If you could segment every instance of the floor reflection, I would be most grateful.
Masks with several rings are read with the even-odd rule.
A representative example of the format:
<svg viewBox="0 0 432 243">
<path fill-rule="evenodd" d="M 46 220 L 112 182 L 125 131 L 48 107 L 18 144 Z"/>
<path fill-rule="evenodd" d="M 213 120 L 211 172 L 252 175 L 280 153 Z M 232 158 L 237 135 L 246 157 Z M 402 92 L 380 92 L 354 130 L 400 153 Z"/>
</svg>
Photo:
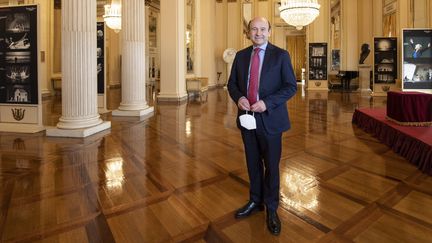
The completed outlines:
<svg viewBox="0 0 432 243">
<path fill-rule="evenodd" d="M 265 226 L 265 214 L 257 214 L 249 219 L 233 220 L 232 213 L 248 199 L 248 180 L 241 137 L 236 125 L 237 108 L 224 88 L 209 90 L 207 99 L 201 101 L 192 99 L 183 104 L 155 103 L 156 94 L 149 95 L 147 103 L 155 108 L 153 116 L 138 118 L 112 117 L 110 113 L 101 115 L 102 119 L 111 121 L 112 128 L 84 139 L 46 137 L 44 132 L 33 134 L 0 133 L 0 242 L 28 242 L 40 240 L 47 242 L 77 241 L 82 242 L 178 242 L 182 241 L 203 242 L 206 236 L 208 241 L 259 242 L 309 242 L 338 240 L 353 241 L 382 215 L 396 215 L 403 220 L 392 221 L 393 227 L 403 221 L 416 226 L 421 225 L 425 238 L 432 238 L 432 228 L 419 215 L 414 208 L 422 208 L 425 219 L 432 214 L 430 204 L 432 180 L 371 136 L 352 125 L 352 114 L 357 107 L 386 107 L 386 99 L 381 97 L 363 97 L 357 92 L 330 91 L 312 92 L 300 85 L 297 94 L 288 103 L 292 128 L 283 135 L 283 150 L 281 164 L 281 197 L 280 212 L 283 228 L 280 238 L 271 238 Z M 45 126 L 55 126 L 61 114 L 61 97 L 56 96 L 43 99 L 43 122 Z M 110 110 L 118 109 L 121 99 L 121 88 L 107 89 L 107 105 Z M 394 240 L 377 226 L 373 233 Z M 407 195 L 415 195 L 415 200 L 405 199 Z M 402 233 L 409 235 L 421 235 L 411 231 Z M 410 194 L 411 190 L 422 192 Z M 400 201 L 398 208 L 392 208 Z"/>
<path fill-rule="evenodd" d="M 107 188 L 111 191 L 114 191 L 121 190 L 124 183 L 124 179 L 123 164 L 123 159 L 120 157 L 116 158 L 114 158 L 105 161 L 106 165 L 105 175 Z"/>
<path fill-rule="evenodd" d="M 307 209 L 311 210 L 318 207 L 318 201 L 319 191 L 315 189 L 317 185 L 317 181 L 315 177 L 301 174 L 293 170 L 289 170 L 282 173 L 281 180 L 281 204 L 286 207 L 291 208 L 298 210 Z"/>
</svg>

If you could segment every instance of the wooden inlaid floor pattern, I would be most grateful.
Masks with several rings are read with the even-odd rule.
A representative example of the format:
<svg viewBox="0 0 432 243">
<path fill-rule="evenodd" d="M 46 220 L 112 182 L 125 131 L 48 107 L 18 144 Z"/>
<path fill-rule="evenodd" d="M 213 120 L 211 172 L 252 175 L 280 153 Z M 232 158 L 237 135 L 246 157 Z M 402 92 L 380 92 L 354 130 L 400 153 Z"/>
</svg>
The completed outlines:
<svg viewBox="0 0 432 243">
<path fill-rule="evenodd" d="M 111 129 L 85 139 L 52 138 L 40 133 L 27 135 L 10 133 L 0 133 L 0 242 L 406 242 L 429 242 L 432 237 L 432 178 L 419 172 L 416 168 L 371 136 L 351 124 L 352 115 L 356 107 L 384 107 L 387 99 L 363 97 L 354 92 L 306 93 L 299 92 L 288 104 L 293 128 L 283 136 L 283 151 L 281 163 L 281 200 L 279 212 L 282 223 L 282 231 L 279 237 L 272 236 L 266 229 L 265 214 L 261 212 L 243 220 L 234 220 L 233 212 L 248 200 L 248 180 L 240 135 L 235 124 L 236 106 L 228 99 L 226 89 L 209 90 L 208 101 L 202 102 L 192 100 L 182 105 L 158 104 L 152 117 L 144 119 L 120 117 L 103 114 L 102 118 L 113 121 Z M 56 125 L 61 111 L 60 97 L 54 97 L 43 101 L 45 126 Z M 120 101 L 120 89 L 108 90 L 110 110 L 117 108 Z"/>
</svg>

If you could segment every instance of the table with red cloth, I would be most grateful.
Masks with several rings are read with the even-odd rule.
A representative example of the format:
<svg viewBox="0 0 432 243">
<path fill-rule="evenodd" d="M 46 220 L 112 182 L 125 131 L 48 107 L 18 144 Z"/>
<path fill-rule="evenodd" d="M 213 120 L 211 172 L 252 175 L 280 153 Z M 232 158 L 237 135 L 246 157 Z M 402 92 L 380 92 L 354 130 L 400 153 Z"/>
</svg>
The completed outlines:
<svg viewBox="0 0 432 243">
<path fill-rule="evenodd" d="M 401 125 L 416 126 L 432 126 L 432 94 L 425 93 L 412 91 L 408 92 L 403 92 L 389 91 L 387 94 L 387 118 Z"/>
</svg>

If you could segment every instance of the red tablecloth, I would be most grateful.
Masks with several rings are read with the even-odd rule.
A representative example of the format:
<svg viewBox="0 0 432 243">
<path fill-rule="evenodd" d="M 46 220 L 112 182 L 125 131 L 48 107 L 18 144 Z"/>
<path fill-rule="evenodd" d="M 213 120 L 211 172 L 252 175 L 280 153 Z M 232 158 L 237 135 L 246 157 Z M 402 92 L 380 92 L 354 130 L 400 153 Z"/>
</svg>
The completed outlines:
<svg viewBox="0 0 432 243">
<path fill-rule="evenodd" d="M 352 122 L 365 131 L 371 133 L 379 140 L 390 147 L 395 152 L 404 157 L 419 168 L 422 171 L 432 176 L 432 127 L 424 127 L 402 126 L 386 119 L 386 108 L 361 108 L 354 111 Z"/>
<path fill-rule="evenodd" d="M 419 92 L 401 92 L 389 91 L 387 94 L 387 116 L 390 120 L 394 121 L 399 124 L 403 125 L 426 126 L 432 125 L 432 94 L 423 93 Z"/>
</svg>

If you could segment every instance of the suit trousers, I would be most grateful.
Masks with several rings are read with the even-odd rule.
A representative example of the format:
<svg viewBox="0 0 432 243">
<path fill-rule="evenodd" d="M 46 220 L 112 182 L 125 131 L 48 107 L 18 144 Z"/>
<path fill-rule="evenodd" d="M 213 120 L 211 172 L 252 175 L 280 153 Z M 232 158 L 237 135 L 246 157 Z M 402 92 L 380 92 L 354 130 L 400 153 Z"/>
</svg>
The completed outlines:
<svg viewBox="0 0 432 243">
<path fill-rule="evenodd" d="M 267 209 L 276 211 L 279 204 L 279 194 L 280 182 L 279 167 L 282 145 L 282 133 L 276 134 L 268 134 L 265 130 L 262 117 L 260 113 L 255 113 L 255 117 L 257 126 L 256 130 L 248 130 L 241 127 L 241 132 L 244 145 L 250 185 L 250 200 L 251 200 L 257 203 L 264 203 L 267 207 Z"/>
</svg>

